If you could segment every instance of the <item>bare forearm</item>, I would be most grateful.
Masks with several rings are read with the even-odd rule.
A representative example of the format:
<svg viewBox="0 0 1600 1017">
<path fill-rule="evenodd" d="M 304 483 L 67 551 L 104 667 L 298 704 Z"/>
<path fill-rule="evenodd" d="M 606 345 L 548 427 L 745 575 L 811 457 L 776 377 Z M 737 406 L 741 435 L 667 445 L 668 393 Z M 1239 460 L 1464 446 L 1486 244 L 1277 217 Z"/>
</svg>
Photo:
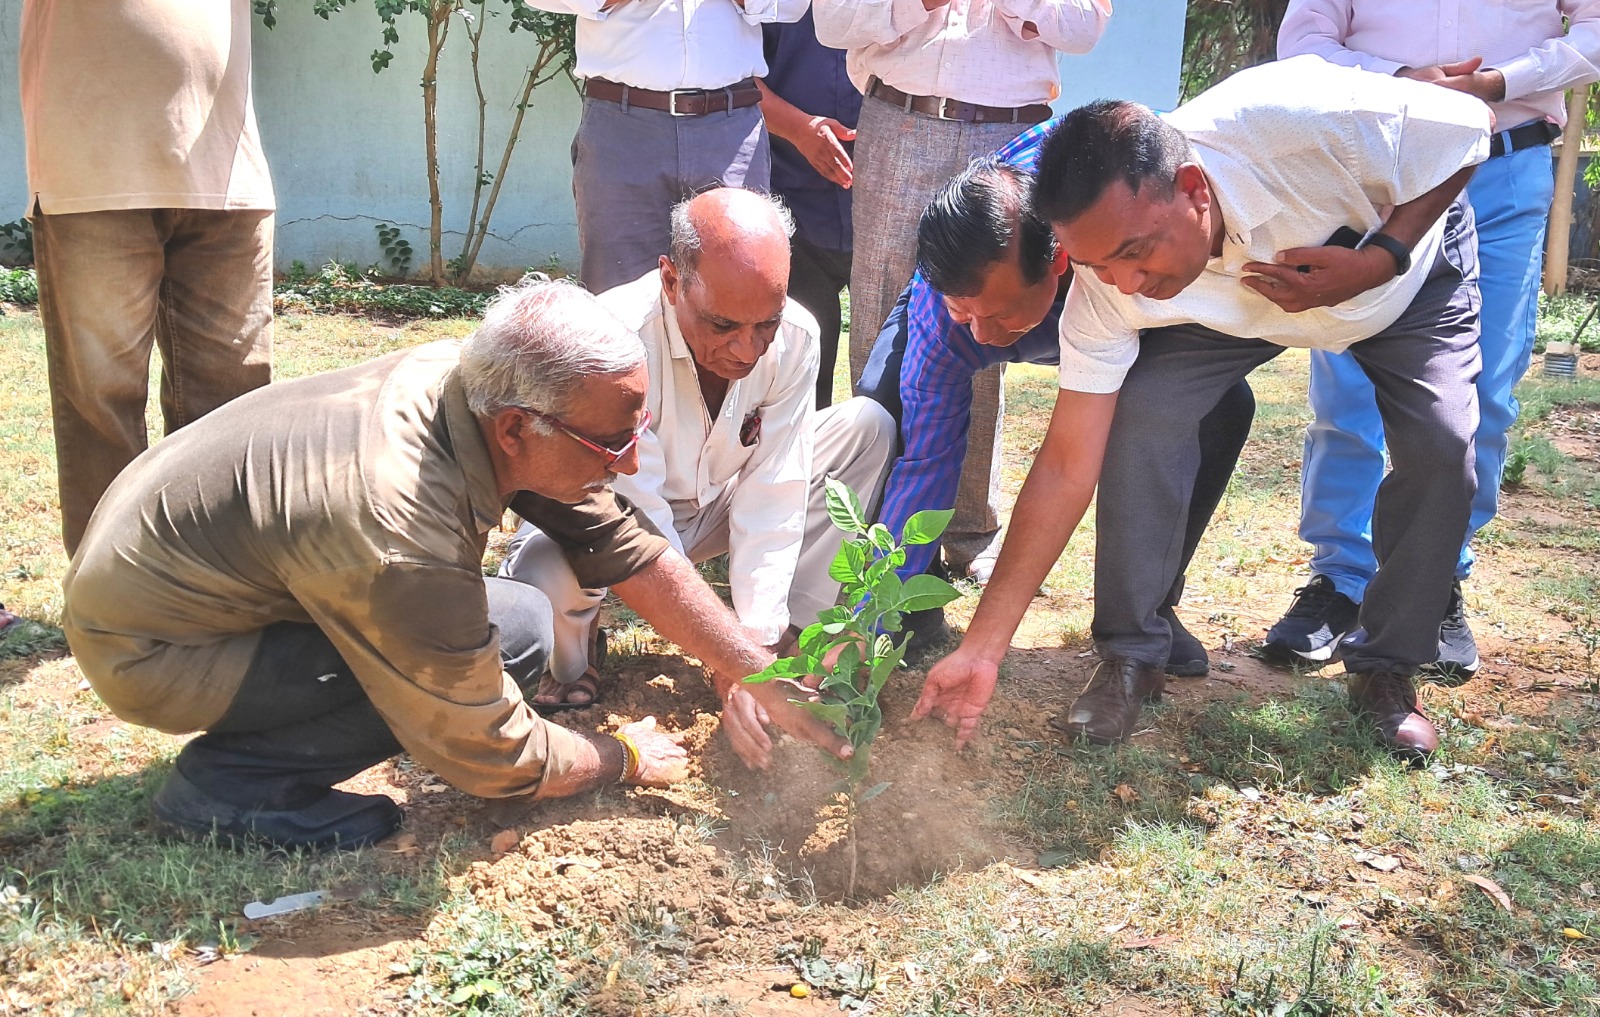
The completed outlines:
<svg viewBox="0 0 1600 1017">
<path fill-rule="evenodd" d="M 692 564 L 674 551 L 667 551 L 629 579 L 613 585 L 612 590 L 662 635 L 707 664 L 719 693 L 724 693 L 745 677 L 763 670 L 773 659 L 772 654 L 752 641 L 734 616 L 699 575 Z"/>
<path fill-rule="evenodd" d="M 1439 218 L 1459 196 L 1474 172 L 1473 166 L 1457 172 L 1440 185 L 1413 200 L 1395 208 L 1381 231 L 1411 248 L 1415 246 Z"/>
<path fill-rule="evenodd" d="M 762 96 L 760 106 L 768 131 L 771 135 L 796 144 L 798 133 L 810 118 L 807 114 L 772 91 L 763 80 L 758 78 L 756 84 Z"/>
<path fill-rule="evenodd" d="M 565 798 L 616 783 L 623 772 L 624 754 L 621 744 L 612 736 L 574 732 L 578 737 L 576 757 L 571 768 L 563 774 L 548 774 L 541 784 L 535 797 L 539 799 Z"/>
<path fill-rule="evenodd" d="M 1046 436 L 1017 500 L 993 579 L 989 584 L 961 647 L 996 666 L 1003 657 L 1018 625 L 1087 509 L 1097 484 L 1116 403 L 1116 394 L 1095 394 L 1060 390 Z"/>
<path fill-rule="evenodd" d="M 981 654 L 986 659 L 997 663 L 1005 654 L 1019 624 L 1085 513 L 1095 487 L 1075 485 L 1054 468 L 1038 469 L 1037 464 L 1028 477 L 1014 507 L 1005 542 L 992 579 L 984 593 L 963 644 Z"/>
</svg>

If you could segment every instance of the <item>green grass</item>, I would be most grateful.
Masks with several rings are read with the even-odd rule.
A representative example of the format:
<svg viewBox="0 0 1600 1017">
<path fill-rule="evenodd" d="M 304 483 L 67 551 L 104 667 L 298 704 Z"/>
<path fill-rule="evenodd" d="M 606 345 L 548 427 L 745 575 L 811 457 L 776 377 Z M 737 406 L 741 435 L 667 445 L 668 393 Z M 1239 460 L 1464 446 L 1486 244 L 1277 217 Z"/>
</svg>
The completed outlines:
<svg viewBox="0 0 1600 1017">
<path fill-rule="evenodd" d="M 1148 715 L 1162 740 L 1118 750 L 1031 744 L 1019 761 L 993 750 L 994 765 L 1016 771 L 991 804 L 1014 863 L 954 873 L 847 910 L 804 893 L 804 875 L 779 871 L 759 846 L 730 851 L 729 876 L 753 898 L 798 878 L 800 921 L 827 929 L 822 955 L 841 972 L 875 964 L 881 983 L 868 994 L 879 1014 L 1011 1016 L 1090 1012 L 1135 997 L 1152 1014 L 1584 1015 L 1600 1012 L 1600 686 L 1583 632 L 1600 637 L 1595 461 L 1572 452 L 1576 421 L 1593 428 L 1600 382 L 1528 379 L 1520 390 L 1525 407 L 1516 440 L 1528 450 L 1524 481 L 1480 542 L 1481 567 L 1468 588 L 1474 622 L 1512 666 L 1457 690 L 1429 687 L 1422 692 L 1444 735 L 1440 758 L 1422 771 L 1391 762 L 1374 748 L 1335 680 L 1303 676 L 1282 696 L 1215 696 Z M 308 889 L 339 889 L 344 921 L 398 924 L 408 942 L 392 974 L 403 1012 L 530 1014 L 741 1013 L 725 979 L 788 961 L 799 939 L 768 929 L 755 955 L 697 960 L 682 937 L 691 917 L 640 898 L 604 920 L 585 918 L 553 932 L 532 932 L 463 887 L 477 845 L 447 834 L 438 844 L 405 859 L 377 850 L 333 857 L 293 858 L 163 841 L 149 828 L 147 803 L 182 739 L 115 723 L 61 658 L 59 582 L 64 569 L 54 512 L 55 471 L 38 317 L 27 311 L 0 317 L 0 598 L 29 625 L 0 638 L 0 1013 L 162 1014 L 196 981 L 196 951 L 249 952 L 252 942 L 236 923 L 242 903 Z M 1305 356 L 1289 352 L 1252 379 L 1261 406 L 1245 459 L 1194 562 L 1185 604 L 1214 633 L 1259 636 L 1262 614 L 1277 611 L 1303 577 L 1307 551 L 1294 537 L 1301 430 L 1305 422 Z M 408 320 L 389 307 L 376 319 L 285 305 L 278 320 L 277 377 L 336 367 L 473 328 L 465 316 Z M 1076 654 L 1092 613 L 1092 517 L 1047 581 L 1017 645 Z M 1005 488 L 1013 496 L 1041 439 L 1055 385 L 1049 368 L 1014 368 L 1009 374 Z M 620 653 L 667 652 L 647 625 L 620 611 Z M 1058 688 L 1022 689 L 1014 659 L 1002 679 L 1002 696 L 1062 695 Z M 1492 879 L 1511 901 L 1510 911 L 1465 877 Z M 1560 305 L 1563 322 L 1588 308 Z"/>
</svg>

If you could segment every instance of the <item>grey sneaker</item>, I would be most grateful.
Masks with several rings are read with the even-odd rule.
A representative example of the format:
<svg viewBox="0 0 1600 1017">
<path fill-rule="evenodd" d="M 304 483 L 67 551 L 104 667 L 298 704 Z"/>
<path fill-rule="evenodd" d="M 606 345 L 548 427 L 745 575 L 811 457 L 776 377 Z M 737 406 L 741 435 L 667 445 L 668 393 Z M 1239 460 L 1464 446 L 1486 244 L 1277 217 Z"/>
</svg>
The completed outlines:
<svg viewBox="0 0 1600 1017">
<path fill-rule="evenodd" d="M 1479 669 L 1481 662 L 1473 634 L 1464 615 L 1464 602 L 1460 579 L 1453 583 L 1447 612 L 1440 627 L 1438 659 L 1428 669 L 1452 683 L 1460 683 L 1470 680 Z"/>
</svg>

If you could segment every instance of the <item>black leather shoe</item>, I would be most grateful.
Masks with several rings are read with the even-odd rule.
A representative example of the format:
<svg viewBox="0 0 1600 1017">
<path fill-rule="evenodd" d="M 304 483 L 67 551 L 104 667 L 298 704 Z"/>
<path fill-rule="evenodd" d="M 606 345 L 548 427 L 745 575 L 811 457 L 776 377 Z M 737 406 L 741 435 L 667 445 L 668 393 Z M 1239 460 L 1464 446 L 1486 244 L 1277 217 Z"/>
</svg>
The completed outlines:
<svg viewBox="0 0 1600 1017">
<path fill-rule="evenodd" d="M 404 815 L 399 807 L 385 795 L 359 795 L 332 789 L 297 809 L 275 809 L 231 803 L 207 794 L 174 768 L 152 801 L 152 812 L 158 824 L 170 833 L 188 839 L 202 840 L 215 836 L 218 842 L 234 848 L 254 843 L 287 850 L 348 850 L 368 846 L 390 836 L 401 824 Z"/>
<path fill-rule="evenodd" d="M 1437 750 L 1439 744 L 1437 730 L 1420 710 L 1412 677 L 1404 675 L 1380 672 L 1349 673 L 1346 677 L 1349 699 L 1353 712 L 1371 721 L 1377 729 L 1380 739 L 1391 752 L 1400 757 L 1415 760 L 1424 760 Z"/>
<path fill-rule="evenodd" d="M 1063 717 L 1051 718 L 1050 725 L 1071 739 L 1081 738 L 1096 744 L 1109 745 L 1125 741 L 1132 732 L 1144 703 L 1160 701 L 1166 679 L 1158 667 L 1129 658 L 1103 658 L 1094 665 L 1089 682 Z"/>
<path fill-rule="evenodd" d="M 1157 615 L 1168 622 L 1172 635 L 1172 639 L 1167 662 L 1164 669 L 1166 674 L 1175 677 L 1201 677 L 1209 673 L 1209 658 L 1200 640 L 1187 630 L 1170 606 L 1164 606 L 1157 611 Z"/>
<path fill-rule="evenodd" d="M 910 633 L 907 649 L 907 656 L 912 659 L 919 659 L 924 655 L 936 649 L 952 637 L 952 631 L 947 622 L 943 607 L 937 607 L 906 613 L 903 617 L 903 630 Z"/>
</svg>

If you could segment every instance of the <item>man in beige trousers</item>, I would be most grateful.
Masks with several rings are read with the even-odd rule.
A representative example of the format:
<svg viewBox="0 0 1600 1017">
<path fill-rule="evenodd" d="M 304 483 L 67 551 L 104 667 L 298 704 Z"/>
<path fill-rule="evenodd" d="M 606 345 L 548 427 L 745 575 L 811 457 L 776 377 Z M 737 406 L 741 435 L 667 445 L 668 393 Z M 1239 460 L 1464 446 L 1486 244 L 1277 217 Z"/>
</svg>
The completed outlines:
<svg viewBox="0 0 1600 1017">
<path fill-rule="evenodd" d="M 199 4 L 168 0 L 25 0 L 21 19 L 20 80 L 35 250 L 45 330 L 65 548 L 72 555 L 102 494 L 119 472 L 146 447 L 145 407 L 151 345 L 160 347 L 162 361 L 161 406 L 168 434 L 271 378 L 271 283 L 274 195 L 251 101 L 250 3 L 244 0 Z"/>
</svg>

